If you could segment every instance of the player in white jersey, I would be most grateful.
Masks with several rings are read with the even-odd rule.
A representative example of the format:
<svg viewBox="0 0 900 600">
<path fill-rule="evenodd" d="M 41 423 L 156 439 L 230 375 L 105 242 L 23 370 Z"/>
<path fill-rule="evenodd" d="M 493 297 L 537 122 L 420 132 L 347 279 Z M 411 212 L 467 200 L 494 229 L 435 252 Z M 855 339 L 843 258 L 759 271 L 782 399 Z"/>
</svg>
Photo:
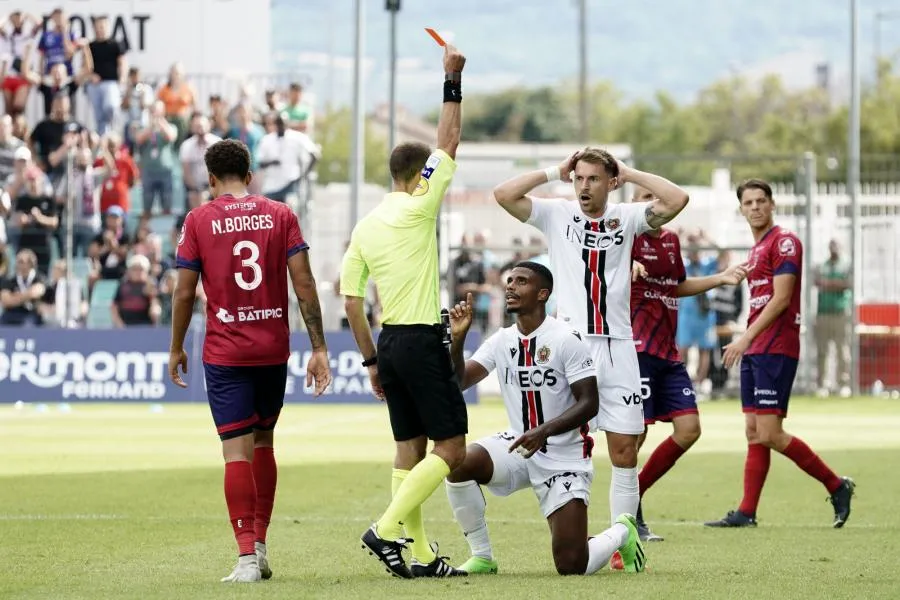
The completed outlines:
<svg viewBox="0 0 900 600">
<path fill-rule="evenodd" d="M 588 422 L 597 412 L 598 403 L 597 382 L 591 353 L 579 334 L 562 322 L 546 315 L 546 302 L 552 292 L 553 278 L 547 267 L 528 261 L 517 264 L 508 275 L 506 291 L 507 312 L 516 313 L 516 324 L 495 333 L 466 361 L 463 356 L 463 344 L 472 320 L 471 296 L 451 310 L 452 359 L 463 389 L 472 387 L 496 369 L 509 419 L 509 430 L 470 444 L 463 464 L 447 477 L 448 500 L 470 546 L 472 557 L 458 569 L 471 573 L 496 573 L 498 569 L 490 544 L 485 517 L 486 502 L 479 485 L 485 485 L 494 495 L 505 496 L 527 487 L 533 490 L 551 530 L 554 563 L 559 574 L 592 574 L 604 566 L 617 549 L 621 554 L 625 570 L 636 572 L 643 570 L 645 560 L 633 515 L 621 515 L 616 524 L 599 535 L 588 538 L 587 514 L 593 470 Z"/>
<path fill-rule="evenodd" d="M 583 334 L 592 354 L 599 379 L 599 411 L 590 429 L 605 431 L 609 455 L 613 466 L 610 490 L 610 510 L 613 521 L 622 513 L 634 514 L 638 507 L 637 438 L 644 430 L 639 367 L 630 324 L 631 251 L 635 236 L 668 223 L 685 207 L 689 199 L 686 192 L 665 178 L 628 167 L 603 150 L 590 147 L 571 156 L 556 167 L 523 174 L 497 186 L 494 191 L 495 200 L 511 215 L 540 229 L 548 240 L 551 268 L 558 282 L 557 316 L 563 321 Z M 560 180 L 573 182 L 577 201 L 532 198 L 527 194 L 545 182 Z M 655 198 L 652 202 L 608 204 L 608 194 L 627 182 L 650 190 Z"/>
</svg>

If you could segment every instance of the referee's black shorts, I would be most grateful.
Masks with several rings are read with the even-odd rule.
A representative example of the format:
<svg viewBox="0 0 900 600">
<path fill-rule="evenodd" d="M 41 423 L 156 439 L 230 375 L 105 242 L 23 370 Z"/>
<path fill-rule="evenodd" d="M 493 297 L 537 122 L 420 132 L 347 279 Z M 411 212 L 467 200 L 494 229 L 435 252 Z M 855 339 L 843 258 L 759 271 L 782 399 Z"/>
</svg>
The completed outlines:
<svg viewBox="0 0 900 600">
<path fill-rule="evenodd" d="M 447 348 L 443 345 L 440 325 L 384 325 L 378 339 L 377 349 L 379 378 L 386 397 L 394 439 L 398 441 L 409 440 L 423 435 L 432 440 L 438 441 L 467 434 L 467 408 Z"/>
</svg>

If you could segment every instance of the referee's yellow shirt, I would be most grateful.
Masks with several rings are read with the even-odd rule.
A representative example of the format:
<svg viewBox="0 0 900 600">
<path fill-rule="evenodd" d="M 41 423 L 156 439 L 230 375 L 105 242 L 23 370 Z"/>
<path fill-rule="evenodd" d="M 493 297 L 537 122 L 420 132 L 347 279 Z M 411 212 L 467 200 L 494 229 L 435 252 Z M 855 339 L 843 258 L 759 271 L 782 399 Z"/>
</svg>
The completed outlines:
<svg viewBox="0 0 900 600">
<path fill-rule="evenodd" d="M 442 150 L 435 150 L 427 160 L 418 186 L 412 195 L 401 192 L 388 193 L 376 208 L 357 223 L 353 230 L 349 246 L 343 258 L 341 273 L 340 291 L 343 296 L 365 297 L 367 281 L 370 277 L 374 280 L 382 307 L 382 323 L 389 325 L 432 324 L 440 323 L 439 274 L 436 226 L 442 200 L 450 184 L 456 169 L 456 162 Z"/>
</svg>

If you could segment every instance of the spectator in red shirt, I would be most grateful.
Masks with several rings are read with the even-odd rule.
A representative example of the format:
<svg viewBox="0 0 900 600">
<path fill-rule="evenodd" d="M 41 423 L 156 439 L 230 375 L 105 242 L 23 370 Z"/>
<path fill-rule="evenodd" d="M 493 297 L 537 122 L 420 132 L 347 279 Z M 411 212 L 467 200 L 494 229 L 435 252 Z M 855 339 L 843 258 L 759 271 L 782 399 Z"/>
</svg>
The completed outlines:
<svg viewBox="0 0 900 600">
<path fill-rule="evenodd" d="M 127 214 L 130 208 L 130 191 L 139 177 L 139 171 L 133 159 L 123 146 L 121 137 L 116 133 L 110 133 L 103 137 L 100 142 L 99 155 L 95 163 L 95 168 L 104 169 L 102 189 L 100 199 L 100 211 L 105 214 L 111 206 L 119 206 Z"/>
</svg>

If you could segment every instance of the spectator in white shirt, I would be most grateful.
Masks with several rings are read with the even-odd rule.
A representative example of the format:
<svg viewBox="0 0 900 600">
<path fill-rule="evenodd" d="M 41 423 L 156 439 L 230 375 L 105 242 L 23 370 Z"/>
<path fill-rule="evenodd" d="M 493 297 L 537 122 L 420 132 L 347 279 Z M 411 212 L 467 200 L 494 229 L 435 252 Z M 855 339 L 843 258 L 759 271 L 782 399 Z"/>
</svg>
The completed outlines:
<svg viewBox="0 0 900 600">
<path fill-rule="evenodd" d="M 179 156 L 183 172 L 183 180 L 188 204 L 187 211 L 200 206 L 208 194 L 208 173 L 205 162 L 205 153 L 208 147 L 222 139 L 210 133 L 210 122 L 207 116 L 195 111 L 191 120 L 191 129 L 192 135 L 180 145 Z"/>
<path fill-rule="evenodd" d="M 317 147 L 305 133 L 287 128 L 284 117 L 275 111 L 265 114 L 263 122 L 266 133 L 261 139 L 257 148 L 258 176 L 262 179 L 261 186 L 262 194 L 273 200 L 285 202 L 290 194 L 296 193 L 298 184 L 308 176 L 319 158 L 319 151 Z"/>
</svg>

